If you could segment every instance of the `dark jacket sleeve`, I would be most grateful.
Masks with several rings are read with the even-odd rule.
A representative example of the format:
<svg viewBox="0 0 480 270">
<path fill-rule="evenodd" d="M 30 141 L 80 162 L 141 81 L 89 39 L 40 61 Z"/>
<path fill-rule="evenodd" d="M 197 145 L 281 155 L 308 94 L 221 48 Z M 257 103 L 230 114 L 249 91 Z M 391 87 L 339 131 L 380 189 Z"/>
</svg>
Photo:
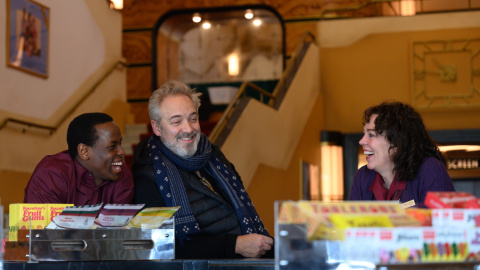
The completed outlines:
<svg viewBox="0 0 480 270">
<path fill-rule="evenodd" d="M 166 206 L 155 180 L 153 168 L 146 145 L 148 139 L 139 143 L 135 150 L 132 168 L 135 186 L 134 187 L 134 194 L 133 203 L 140 204 L 145 204 L 145 207 L 164 207 Z M 237 235 L 226 235 L 221 237 L 196 235 L 191 237 L 185 241 L 181 242 L 176 239 L 175 252 L 175 258 L 180 259 L 220 258 L 241 258 L 240 255 L 235 254 L 235 248 Z M 222 153 L 221 160 L 225 159 Z M 218 148 L 213 151 L 220 151 Z"/>
</svg>

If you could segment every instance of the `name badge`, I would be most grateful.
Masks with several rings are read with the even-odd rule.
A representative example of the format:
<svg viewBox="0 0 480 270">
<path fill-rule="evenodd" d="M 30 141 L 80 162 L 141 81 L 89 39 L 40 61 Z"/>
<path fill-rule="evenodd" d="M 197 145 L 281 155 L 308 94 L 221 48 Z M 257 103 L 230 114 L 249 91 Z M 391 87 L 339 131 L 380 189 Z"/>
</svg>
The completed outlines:
<svg viewBox="0 0 480 270">
<path fill-rule="evenodd" d="M 414 200 L 410 200 L 410 201 L 403 203 L 400 205 L 405 209 L 411 207 L 415 205 L 415 201 Z"/>
</svg>

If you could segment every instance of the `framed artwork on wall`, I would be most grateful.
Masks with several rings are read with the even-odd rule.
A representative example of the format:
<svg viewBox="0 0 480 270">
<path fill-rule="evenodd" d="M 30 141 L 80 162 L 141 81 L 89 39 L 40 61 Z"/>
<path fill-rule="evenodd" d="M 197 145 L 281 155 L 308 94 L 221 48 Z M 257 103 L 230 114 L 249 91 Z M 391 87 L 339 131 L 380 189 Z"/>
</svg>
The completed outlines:
<svg viewBox="0 0 480 270">
<path fill-rule="evenodd" d="M 48 51 L 49 23 L 50 15 L 49 8 L 34 1 L 28 0 L 7 0 L 7 66 L 21 70 L 31 74 L 45 78 L 48 78 Z"/>
<path fill-rule="evenodd" d="M 422 41 L 417 41 L 413 42 L 412 46 L 413 82 L 413 103 L 416 108 L 421 110 L 434 109 L 446 109 L 469 108 L 478 109 L 480 105 L 480 39 L 475 39 L 442 40 Z"/>
</svg>

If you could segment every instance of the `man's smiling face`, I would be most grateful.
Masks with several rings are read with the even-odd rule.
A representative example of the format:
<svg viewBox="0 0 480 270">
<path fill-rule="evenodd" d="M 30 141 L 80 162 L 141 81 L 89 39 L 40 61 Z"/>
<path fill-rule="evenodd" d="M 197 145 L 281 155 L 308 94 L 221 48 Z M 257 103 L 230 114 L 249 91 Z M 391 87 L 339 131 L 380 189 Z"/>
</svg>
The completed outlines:
<svg viewBox="0 0 480 270">
<path fill-rule="evenodd" d="M 85 162 L 85 167 L 93 173 L 97 185 L 101 184 L 104 181 L 117 181 L 119 177 L 124 160 L 125 152 L 121 146 L 122 138 L 119 127 L 113 122 L 106 122 L 108 123 L 99 124 L 95 126 L 97 138 L 93 146 L 86 146 L 88 153 L 88 158 Z"/>
<path fill-rule="evenodd" d="M 161 141 L 174 153 L 184 158 L 191 157 L 196 153 L 198 143 L 201 135 L 201 131 L 198 119 L 198 113 L 192 100 L 188 96 L 182 95 L 172 95 L 167 97 L 166 97 L 160 105 L 161 117 L 160 123 L 154 120 L 151 121 L 153 130 L 156 135 L 160 137 Z"/>
</svg>

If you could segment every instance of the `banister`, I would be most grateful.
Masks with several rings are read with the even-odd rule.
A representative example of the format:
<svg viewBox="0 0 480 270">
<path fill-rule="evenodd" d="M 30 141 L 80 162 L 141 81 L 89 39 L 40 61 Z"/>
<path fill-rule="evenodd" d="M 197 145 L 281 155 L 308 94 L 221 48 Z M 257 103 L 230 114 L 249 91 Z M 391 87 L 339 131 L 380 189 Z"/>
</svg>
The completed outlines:
<svg viewBox="0 0 480 270">
<path fill-rule="evenodd" d="M 263 103 L 263 97 L 266 96 L 270 98 L 269 102 L 265 105 L 276 108 L 280 105 L 278 101 L 280 95 L 284 92 L 284 88 L 288 86 L 288 79 L 291 74 L 295 72 L 297 67 L 296 63 L 298 60 L 305 45 L 311 42 L 316 43 L 314 35 L 310 31 L 306 31 L 301 40 L 295 49 L 290 60 L 277 85 L 272 94 L 251 82 L 243 82 L 239 89 L 229 104 L 221 117 L 210 134 L 209 139 L 214 143 L 218 137 L 230 118 L 234 110 L 236 105 L 241 97 L 247 95 L 245 93 L 247 86 L 256 91 L 260 94 L 261 100 Z"/>
<path fill-rule="evenodd" d="M 119 60 L 109 68 L 89 90 L 67 111 L 65 113 L 56 124 L 52 126 L 44 125 L 37 124 L 33 122 L 25 121 L 14 118 L 7 118 L 3 120 L 0 124 L 0 130 L 6 126 L 10 122 L 19 124 L 24 125 L 30 128 L 33 127 L 41 129 L 48 130 L 50 135 L 72 114 L 84 101 L 87 97 L 91 95 L 97 88 L 115 69 L 119 69 L 124 67 L 127 65 L 125 61 Z M 23 131 L 26 132 L 25 128 Z"/>
</svg>

